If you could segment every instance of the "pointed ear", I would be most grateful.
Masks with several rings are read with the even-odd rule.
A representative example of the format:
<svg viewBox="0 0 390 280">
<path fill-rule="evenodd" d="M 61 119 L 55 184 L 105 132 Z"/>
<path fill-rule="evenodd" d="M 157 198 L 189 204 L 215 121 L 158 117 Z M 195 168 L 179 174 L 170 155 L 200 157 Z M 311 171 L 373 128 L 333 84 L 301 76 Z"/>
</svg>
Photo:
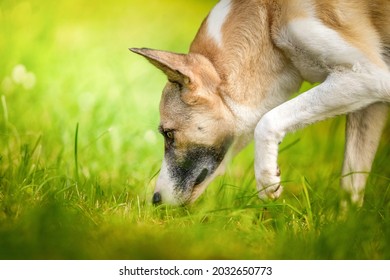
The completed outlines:
<svg viewBox="0 0 390 280">
<path fill-rule="evenodd" d="M 145 48 L 130 48 L 129 50 L 146 58 L 152 64 L 164 72 L 167 76 L 169 81 L 178 83 L 183 86 L 187 86 L 191 83 L 192 77 L 192 73 L 188 64 L 185 54 L 180 54 L 164 51 L 156 50 Z"/>
</svg>

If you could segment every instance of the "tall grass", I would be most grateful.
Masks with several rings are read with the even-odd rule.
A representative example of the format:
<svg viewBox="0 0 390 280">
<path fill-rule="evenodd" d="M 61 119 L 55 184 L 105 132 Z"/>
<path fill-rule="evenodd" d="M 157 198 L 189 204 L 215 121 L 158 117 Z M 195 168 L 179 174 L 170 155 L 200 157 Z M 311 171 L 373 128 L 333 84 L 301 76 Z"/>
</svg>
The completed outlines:
<svg viewBox="0 0 390 280">
<path fill-rule="evenodd" d="M 144 46 L 185 52 L 203 18 L 216 1 L 182 1 L 132 0 L 109 3 L 84 1 L 0 1 L 0 94 L 1 98 L 0 131 L 0 258 L 9 259 L 388 259 L 390 255 L 390 154 L 388 125 L 369 179 L 365 201 L 362 209 L 350 209 L 344 214 L 339 208 L 341 196 L 339 185 L 343 148 L 343 117 L 314 125 L 287 137 L 282 144 L 279 162 L 286 191 L 277 202 L 264 204 L 257 198 L 253 168 L 253 145 L 247 148 L 233 160 L 226 175 L 216 180 L 195 204 L 187 207 L 151 206 L 150 199 L 162 156 L 162 140 L 157 134 L 159 97 L 166 78 L 143 60 L 129 53 L 127 48 Z"/>
</svg>

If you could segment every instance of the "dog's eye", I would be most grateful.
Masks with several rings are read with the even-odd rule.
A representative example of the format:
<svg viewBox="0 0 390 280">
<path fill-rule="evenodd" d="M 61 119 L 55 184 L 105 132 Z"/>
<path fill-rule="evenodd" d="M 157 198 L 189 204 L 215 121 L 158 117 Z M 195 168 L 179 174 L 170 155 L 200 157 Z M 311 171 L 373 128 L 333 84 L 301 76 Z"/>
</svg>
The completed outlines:
<svg viewBox="0 0 390 280">
<path fill-rule="evenodd" d="M 175 134 L 174 130 L 172 129 L 165 129 L 160 125 L 158 129 L 159 131 L 164 137 L 166 141 L 166 143 L 170 144 L 174 142 Z"/>
<path fill-rule="evenodd" d="M 173 140 L 174 139 L 174 135 L 173 131 L 169 131 L 165 132 L 165 135 L 167 139 Z"/>
<path fill-rule="evenodd" d="M 167 130 L 169 131 L 165 131 L 164 130 L 163 135 L 165 139 L 165 146 L 166 148 L 171 147 L 173 146 L 175 142 L 175 141 L 174 137 L 175 139 L 174 131 L 171 131 Z"/>
</svg>

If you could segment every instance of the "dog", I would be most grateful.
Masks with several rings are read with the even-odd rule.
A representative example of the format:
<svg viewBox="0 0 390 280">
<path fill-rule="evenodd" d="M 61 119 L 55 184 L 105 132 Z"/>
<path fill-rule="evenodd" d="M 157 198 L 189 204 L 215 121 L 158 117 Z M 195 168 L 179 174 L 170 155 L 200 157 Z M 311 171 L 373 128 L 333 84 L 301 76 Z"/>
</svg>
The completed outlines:
<svg viewBox="0 0 390 280">
<path fill-rule="evenodd" d="M 152 200 L 155 205 L 160 203 L 178 205 L 187 204 L 196 200 L 216 176 L 223 173 L 227 162 L 254 138 L 255 148 L 255 175 L 259 197 L 264 200 L 275 200 L 282 194 L 280 171 L 277 163 L 278 146 L 286 134 L 316 122 L 339 115 L 346 115 L 346 142 L 341 184 L 353 204 L 362 205 L 365 185 L 388 114 L 388 103 L 390 99 L 390 1 L 380 0 L 367 1 L 327 0 L 220 0 L 203 22 L 190 47 L 188 55 L 145 48 L 134 48 L 130 50 L 144 57 L 166 74 L 168 81 L 163 91 L 160 106 L 160 125 L 158 129 L 165 139 L 165 150 L 164 157 Z M 297 92 L 304 80 L 319 85 L 291 99 L 291 94 Z"/>
</svg>

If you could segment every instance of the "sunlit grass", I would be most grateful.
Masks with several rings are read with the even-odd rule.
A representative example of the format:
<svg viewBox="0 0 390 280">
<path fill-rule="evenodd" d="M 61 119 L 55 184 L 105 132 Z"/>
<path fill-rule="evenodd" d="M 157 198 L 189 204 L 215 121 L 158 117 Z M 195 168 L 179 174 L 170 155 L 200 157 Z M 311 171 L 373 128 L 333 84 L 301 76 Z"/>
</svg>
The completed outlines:
<svg viewBox="0 0 390 280">
<path fill-rule="evenodd" d="M 343 150 L 343 117 L 323 122 L 286 137 L 282 144 L 279 162 L 286 191 L 278 202 L 264 204 L 257 198 L 253 168 L 253 148 L 252 144 L 233 160 L 225 176 L 217 179 L 194 205 L 176 208 L 163 206 L 153 207 L 149 202 L 163 153 L 161 137 L 157 134 L 159 97 L 166 78 L 142 59 L 130 53 L 128 47 L 150 47 L 185 52 L 203 18 L 216 1 L 159 1 L 144 1 L 132 0 L 109 3 L 84 1 L 1 1 L 0 9 L 0 259 L 260 259 L 264 258 L 279 259 L 388 259 L 390 255 L 390 168 L 389 129 L 385 133 L 368 185 L 364 208 L 341 213 L 339 184 Z"/>
</svg>

